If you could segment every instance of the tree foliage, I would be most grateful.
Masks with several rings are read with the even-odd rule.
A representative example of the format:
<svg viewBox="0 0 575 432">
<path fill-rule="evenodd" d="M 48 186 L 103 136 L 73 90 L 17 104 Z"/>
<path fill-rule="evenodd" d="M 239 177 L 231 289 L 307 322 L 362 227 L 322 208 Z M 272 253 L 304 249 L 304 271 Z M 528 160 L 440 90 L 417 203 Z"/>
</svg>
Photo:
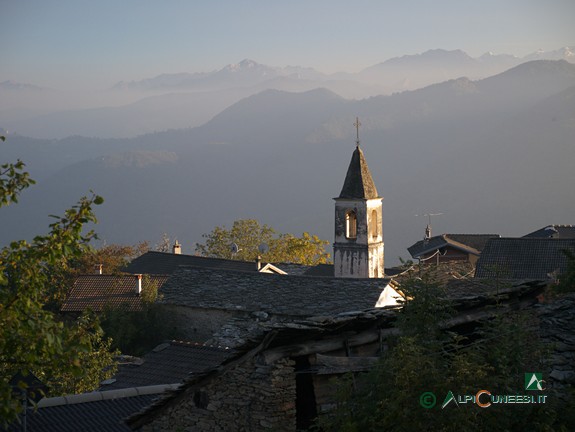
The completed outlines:
<svg viewBox="0 0 575 432">
<path fill-rule="evenodd" d="M 106 244 L 99 248 L 95 249 L 90 249 L 80 256 L 73 264 L 73 272 L 76 277 L 79 274 L 91 274 L 95 272 L 97 266 L 102 265 L 102 270 L 103 274 L 115 274 L 120 273 L 125 266 L 131 261 L 146 252 L 150 250 L 149 243 L 145 241 L 132 245 Z"/>
<path fill-rule="evenodd" d="M 113 341 L 111 347 L 120 351 L 124 354 L 139 356 L 148 352 L 160 343 L 169 339 L 178 339 L 183 336 L 178 328 L 175 318 L 161 304 L 145 302 L 140 311 L 129 311 L 122 307 L 105 310 L 102 319 L 102 327 L 106 335 Z"/>
<path fill-rule="evenodd" d="M 196 245 L 196 251 L 203 256 L 249 261 L 253 261 L 257 256 L 261 256 L 263 261 L 279 263 L 285 262 L 315 265 L 330 262 L 330 256 L 325 249 L 329 242 L 321 239 L 315 235 L 304 232 L 300 238 L 290 234 L 279 234 L 267 224 L 261 225 L 257 220 L 249 219 L 235 221 L 229 230 L 224 226 L 216 226 L 211 233 L 203 235 L 205 243 Z M 260 244 L 266 244 L 270 249 L 262 254 L 259 249 Z M 236 244 L 239 249 L 236 253 L 231 248 L 231 244 Z"/>
<path fill-rule="evenodd" d="M 441 406 L 449 391 L 460 395 L 475 394 L 481 389 L 486 389 L 497 395 L 523 394 L 524 373 L 543 370 L 544 350 L 530 314 L 522 311 L 506 312 L 484 323 L 479 330 L 468 338 L 443 331 L 441 323 L 452 314 L 451 308 L 444 301 L 440 285 L 428 281 L 412 280 L 401 286 L 409 298 L 400 313 L 397 323 L 401 335 L 389 343 L 389 348 L 375 369 L 364 375 L 348 377 L 339 381 L 338 404 L 334 410 L 318 418 L 318 426 L 324 431 L 402 431 L 425 430 L 451 431 L 516 430 L 551 430 L 555 427 L 564 427 L 551 396 L 545 405 L 493 405 L 486 409 L 471 403 L 458 407 L 453 403 L 442 410 Z M 432 409 L 423 408 L 419 398 L 425 392 L 433 392 L 437 398 L 437 405 Z"/>
<path fill-rule="evenodd" d="M 94 231 L 84 232 L 84 225 L 96 222 L 92 207 L 103 202 L 101 197 L 94 195 L 82 198 L 76 205 L 65 211 L 64 216 L 53 216 L 55 220 L 50 226 L 49 234 L 37 236 L 30 242 L 24 240 L 14 241 L 0 250 L 0 418 L 4 424 L 13 420 L 22 409 L 19 397 L 8 382 L 18 372 L 24 377 L 32 373 L 53 383 L 59 380 L 60 384 L 54 387 L 52 395 L 60 391 L 68 391 L 69 376 L 76 384 L 72 387 L 85 389 L 90 386 L 82 384 L 94 380 L 93 371 L 100 378 L 102 362 L 106 363 L 111 358 L 106 356 L 95 362 L 90 357 L 106 350 L 108 341 L 102 340 L 97 322 L 85 319 L 73 324 L 65 324 L 51 311 L 45 307 L 49 297 L 49 289 L 54 273 L 72 260 L 77 259 L 88 249 L 88 244 L 95 236 Z M 24 164 L 19 160 L 16 164 L 2 164 L 0 172 L 0 207 L 17 201 L 20 192 L 34 183 L 24 169 Z M 20 380 L 17 385 L 25 390 L 26 384 Z"/>
<path fill-rule="evenodd" d="M 567 267 L 565 272 L 560 276 L 559 283 L 557 289 L 558 292 L 566 293 L 567 292 L 575 292 L 575 253 L 573 250 L 565 249 L 563 252 L 567 259 Z"/>
</svg>

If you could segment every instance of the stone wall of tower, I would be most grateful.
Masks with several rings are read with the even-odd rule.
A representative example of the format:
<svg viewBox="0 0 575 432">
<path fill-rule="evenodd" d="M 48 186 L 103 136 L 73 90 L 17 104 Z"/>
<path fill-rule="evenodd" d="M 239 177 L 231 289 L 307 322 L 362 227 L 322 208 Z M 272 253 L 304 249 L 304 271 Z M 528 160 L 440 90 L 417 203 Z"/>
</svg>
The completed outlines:
<svg viewBox="0 0 575 432">
<path fill-rule="evenodd" d="M 384 251 L 382 217 L 382 199 L 347 199 L 337 198 L 335 208 L 335 232 L 334 255 L 334 277 L 365 278 L 384 277 Z M 357 219 L 357 232 L 355 238 L 347 238 L 346 233 L 346 215 L 353 211 Z"/>
</svg>

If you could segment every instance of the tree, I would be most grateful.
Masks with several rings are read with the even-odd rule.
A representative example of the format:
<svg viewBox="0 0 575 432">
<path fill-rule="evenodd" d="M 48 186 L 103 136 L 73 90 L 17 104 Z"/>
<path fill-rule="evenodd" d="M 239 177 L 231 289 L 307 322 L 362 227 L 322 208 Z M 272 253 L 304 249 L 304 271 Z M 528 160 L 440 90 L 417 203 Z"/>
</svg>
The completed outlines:
<svg viewBox="0 0 575 432">
<path fill-rule="evenodd" d="M 567 266 L 565 271 L 559 278 L 559 283 L 557 289 L 558 293 L 564 293 L 571 292 L 575 291 L 575 252 L 572 250 L 566 249 L 562 253 L 566 256 L 567 262 Z"/>
<path fill-rule="evenodd" d="M 51 381 L 56 377 L 56 371 L 62 376 L 74 377 L 78 382 L 90 375 L 91 369 L 86 357 L 95 347 L 105 349 L 106 343 L 98 340 L 98 325 L 96 321 L 65 324 L 52 312 L 45 308 L 48 289 L 54 271 L 85 253 L 89 248 L 88 244 L 95 236 L 94 231 L 84 232 L 84 225 L 97 222 L 92 207 L 104 202 L 100 196 L 93 194 L 89 197 L 83 197 L 76 205 L 65 211 L 63 216 L 56 216 L 48 234 L 36 236 L 30 243 L 24 240 L 14 241 L 0 250 L 0 418 L 4 425 L 14 420 L 22 409 L 19 396 L 13 390 L 9 382 L 17 373 L 25 377 L 32 373 Z M 20 192 L 35 183 L 24 170 L 25 164 L 18 160 L 15 164 L 7 163 L 0 166 L 0 207 L 16 203 Z M 24 391 L 27 386 L 22 380 L 16 384 Z"/>
<path fill-rule="evenodd" d="M 71 264 L 74 266 L 72 270 L 75 277 L 79 274 L 91 274 L 95 272 L 96 266 L 102 265 L 102 272 L 105 274 L 117 274 L 135 258 L 150 250 L 149 243 L 145 241 L 132 245 L 107 244 L 97 249 L 91 249 L 87 251 Z"/>
<path fill-rule="evenodd" d="M 112 341 L 112 348 L 119 349 L 122 353 L 139 356 L 147 352 L 163 341 L 170 339 L 178 339 L 183 336 L 177 325 L 176 318 L 162 305 L 155 302 L 158 296 L 159 281 L 152 279 L 148 275 L 144 275 L 142 282 L 142 310 L 131 311 L 122 306 L 105 310 L 102 317 L 102 327 L 105 333 Z"/>
<path fill-rule="evenodd" d="M 278 234 L 274 229 L 267 225 L 261 225 L 257 220 L 247 219 L 234 221 L 231 230 L 223 226 L 216 226 L 211 233 L 203 235 L 205 243 L 196 245 L 196 251 L 203 256 L 218 258 L 252 261 L 259 255 L 264 261 L 273 262 L 287 262 L 314 265 L 330 262 L 330 255 L 324 249 L 329 243 L 314 235 L 304 232 L 300 238 L 290 234 Z M 259 251 L 260 244 L 266 244 L 270 249 L 264 253 Z M 239 249 L 236 253 L 231 249 L 232 244 L 237 245 Z"/>
</svg>

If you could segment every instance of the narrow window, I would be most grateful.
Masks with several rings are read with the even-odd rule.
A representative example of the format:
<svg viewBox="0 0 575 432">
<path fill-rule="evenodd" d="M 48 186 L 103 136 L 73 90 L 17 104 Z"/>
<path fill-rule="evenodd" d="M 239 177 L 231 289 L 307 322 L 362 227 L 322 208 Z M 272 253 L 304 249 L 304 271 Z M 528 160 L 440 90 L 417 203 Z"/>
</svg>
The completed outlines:
<svg viewBox="0 0 575 432">
<path fill-rule="evenodd" d="M 371 237 L 374 239 L 378 237 L 379 233 L 379 227 L 377 211 L 376 210 L 372 210 L 371 215 L 371 219 L 370 224 L 371 222 L 370 229 Z"/>
<path fill-rule="evenodd" d="M 357 236 L 357 219 L 355 211 L 348 211 L 346 214 L 346 237 L 350 239 L 355 239 Z"/>
</svg>

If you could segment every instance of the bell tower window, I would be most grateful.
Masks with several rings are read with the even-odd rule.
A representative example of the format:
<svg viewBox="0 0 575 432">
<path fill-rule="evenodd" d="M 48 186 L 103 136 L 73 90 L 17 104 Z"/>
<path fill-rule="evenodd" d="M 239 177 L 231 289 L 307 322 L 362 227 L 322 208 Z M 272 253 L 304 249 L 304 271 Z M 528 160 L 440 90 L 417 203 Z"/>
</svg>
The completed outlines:
<svg viewBox="0 0 575 432">
<path fill-rule="evenodd" d="M 370 227 L 370 231 L 372 239 L 376 239 L 378 237 L 379 233 L 379 227 L 377 211 L 376 210 L 372 210 L 371 215 L 371 219 L 370 223 L 371 223 Z"/>
<path fill-rule="evenodd" d="M 346 238 L 351 239 L 356 239 L 357 237 L 357 217 L 355 211 L 348 211 L 346 214 Z"/>
</svg>

